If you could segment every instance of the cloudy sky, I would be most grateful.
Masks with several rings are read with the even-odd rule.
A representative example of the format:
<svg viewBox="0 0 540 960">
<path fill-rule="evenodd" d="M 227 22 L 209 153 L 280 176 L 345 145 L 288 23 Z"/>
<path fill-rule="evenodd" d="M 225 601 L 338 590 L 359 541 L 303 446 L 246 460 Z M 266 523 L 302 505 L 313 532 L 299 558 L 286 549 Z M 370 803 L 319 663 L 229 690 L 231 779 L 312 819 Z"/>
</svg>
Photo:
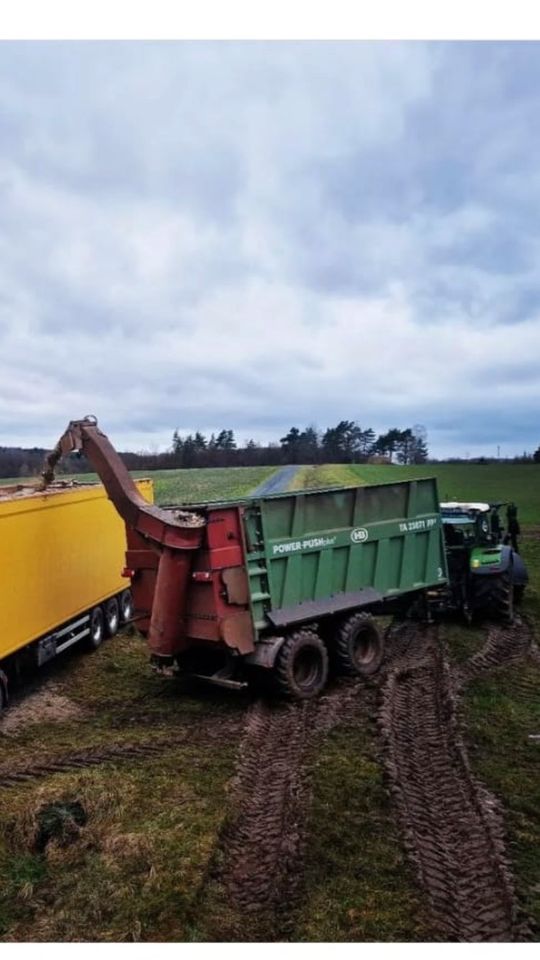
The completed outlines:
<svg viewBox="0 0 540 960">
<path fill-rule="evenodd" d="M 0 55 L 0 445 L 52 445 L 69 419 L 94 412 L 115 444 L 124 449 L 165 449 L 174 431 L 234 429 L 239 439 L 278 439 L 290 425 L 327 427 L 343 417 L 377 429 L 425 423 L 432 454 L 520 453 L 540 445 L 540 47 L 538 43 L 244 43 L 173 42 L 2 42 Z"/>
</svg>

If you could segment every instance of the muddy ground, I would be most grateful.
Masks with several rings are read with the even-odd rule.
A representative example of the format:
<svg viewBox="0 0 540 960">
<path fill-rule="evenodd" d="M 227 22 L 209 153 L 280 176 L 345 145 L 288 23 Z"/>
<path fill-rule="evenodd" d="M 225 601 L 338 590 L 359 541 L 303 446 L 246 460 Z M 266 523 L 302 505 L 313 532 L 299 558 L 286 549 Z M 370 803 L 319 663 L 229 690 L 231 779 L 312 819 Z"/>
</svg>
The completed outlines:
<svg viewBox="0 0 540 960">
<path fill-rule="evenodd" d="M 4 850 L 5 862 L 29 853 L 38 864 L 21 906 L 21 888 L 14 882 L 15 910 L 6 897 L 3 939 L 84 939 L 93 928 L 95 939 L 150 939 L 159 936 L 165 939 L 286 940 L 301 938 L 308 901 L 305 863 L 315 842 L 311 812 L 317 787 L 316 766 L 320 749 L 334 729 L 371 730 L 398 840 L 408 860 L 411 886 L 416 888 L 426 916 L 419 935 L 426 939 L 468 941 L 526 941 L 537 937 L 516 882 L 502 805 L 472 770 L 460 705 L 470 683 L 515 664 L 538 663 L 538 654 L 529 625 L 521 620 L 511 628 L 486 628 L 480 648 L 457 664 L 452 663 L 441 629 L 408 623 L 390 627 L 386 662 L 376 682 L 338 681 L 315 703 L 287 705 L 254 695 L 220 701 L 189 691 L 181 712 L 176 707 L 178 694 L 163 693 L 154 681 L 138 681 L 133 671 L 133 688 L 96 692 L 94 701 L 81 694 L 85 677 L 70 699 L 61 675 L 52 674 L 26 696 L 20 691 L 15 705 L 1 722 L 0 801 L 11 825 Z M 90 925 L 70 926 L 68 906 L 58 905 L 64 852 L 69 846 L 68 863 L 88 870 L 93 785 L 82 781 L 86 770 L 99 768 L 121 781 L 124 763 L 127 782 L 135 792 L 140 769 L 160 770 L 162 793 L 154 847 L 123 895 L 150 896 L 157 873 L 169 869 L 158 860 L 159 831 L 170 816 L 167 789 L 178 791 L 187 754 L 207 761 L 197 777 L 190 766 L 190 803 L 204 807 L 197 829 L 198 864 L 186 863 L 196 878 L 181 920 L 175 915 L 174 896 L 183 896 L 177 879 L 168 892 L 166 879 L 146 921 L 130 913 L 119 934 L 112 907 L 94 906 Z M 57 813 L 62 810 L 61 833 L 48 847 L 22 849 L 29 840 L 16 819 L 35 824 L 49 807 Z M 116 852 L 124 848 L 126 832 L 92 841 L 103 864 L 118 869 Z M 524 669 L 514 690 L 516 698 L 533 698 L 538 692 Z M 153 829 L 136 821 L 130 828 L 130 843 L 139 849 Z M 121 670 L 123 662 L 110 652 L 118 639 L 110 645 L 105 666 Z M 189 820 L 173 824 L 177 844 L 180 831 L 195 829 Z M 219 782 L 212 779 L 212 758 L 223 763 Z M 154 797 L 141 790 L 137 804 L 154 803 Z M 203 815 L 214 825 L 214 834 L 203 832 Z M 340 783 L 336 783 L 335 812 L 339 816 Z M 138 651 L 134 668 L 142 669 L 143 656 Z M 68 822 L 82 808 L 81 823 Z M 94 781 L 95 790 L 103 790 L 103 781 Z M 55 739 L 54 724 L 64 733 Z M 36 913 L 46 911 L 36 926 Z M 19 797 L 10 807 L 9 794 Z"/>
</svg>

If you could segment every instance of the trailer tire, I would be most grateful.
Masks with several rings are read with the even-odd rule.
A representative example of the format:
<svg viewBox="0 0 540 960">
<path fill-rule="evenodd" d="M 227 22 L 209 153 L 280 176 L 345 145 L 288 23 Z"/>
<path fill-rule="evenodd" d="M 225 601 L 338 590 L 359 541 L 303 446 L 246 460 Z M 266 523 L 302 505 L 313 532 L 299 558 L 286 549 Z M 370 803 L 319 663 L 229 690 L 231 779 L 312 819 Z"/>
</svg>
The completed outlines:
<svg viewBox="0 0 540 960">
<path fill-rule="evenodd" d="M 313 631 L 305 629 L 288 635 L 279 651 L 274 669 L 274 678 L 279 692 L 289 699 L 297 699 L 304 700 L 316 697 L 322 690 L 326 684 L 328 677 L 328 652 L 325 645 L 318 635 Z"/>
<path fill-rule="evenodd" d="M 89 650 L 96 650 L 101 644 L 104 638 L 105 626 L 105 621 L 103 612 L 100 606 L 92 609 L 90 616 L 90 632 L 87 638 L 86 645 Z"/>
<path fill-rule="evenodd" d="M 384 657 L 384 640 L 380 630 L 372 615 L 364 612 L 359 612 L 350 616 L 342 622 L 337 632 L 335 643 L 335 656 L 339 670 L 349 676 L 371 676 L 379 670 Z"/>
<path fill-rule="evenodd" d="M 131 590 L 128 588 L 121 593 L 119 602 L 121 622 L 124 624 L 131 620 L 133 616 L 134 610 L 133 598 Z"/>
<path fill-rule="evenodd" d="M 103 610 L 104 614 L 106 635 L 109 637 L 115 636 L 118 631 L 120 623 L 120 610 L 119 603 L 116 597 L 111 597 L 103 606 Z"/>
</svg>

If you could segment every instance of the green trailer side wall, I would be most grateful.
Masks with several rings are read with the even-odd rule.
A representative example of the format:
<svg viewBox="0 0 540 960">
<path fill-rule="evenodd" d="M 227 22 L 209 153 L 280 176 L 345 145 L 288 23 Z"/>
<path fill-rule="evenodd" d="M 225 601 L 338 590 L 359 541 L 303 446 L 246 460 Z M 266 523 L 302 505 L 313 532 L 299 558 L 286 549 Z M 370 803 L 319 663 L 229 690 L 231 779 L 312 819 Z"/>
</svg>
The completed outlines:
<svg viewBox="0 0 540 960">
<path fill-rule="evenodd" d="M 443 583 L 448 579 L 436 482 L 432 477 L 389 484 L 276 495 L 256 500 L 244 510 L 252 614 L 258 630 L 269 626 L 268 616 L 273 611 L 296 608 L 301 604 L 317 602 L 323 605 L 333 597 L 338 604 L 343 594 L 353 594 L 370 588 L 385 599 Z"/>
</svg>

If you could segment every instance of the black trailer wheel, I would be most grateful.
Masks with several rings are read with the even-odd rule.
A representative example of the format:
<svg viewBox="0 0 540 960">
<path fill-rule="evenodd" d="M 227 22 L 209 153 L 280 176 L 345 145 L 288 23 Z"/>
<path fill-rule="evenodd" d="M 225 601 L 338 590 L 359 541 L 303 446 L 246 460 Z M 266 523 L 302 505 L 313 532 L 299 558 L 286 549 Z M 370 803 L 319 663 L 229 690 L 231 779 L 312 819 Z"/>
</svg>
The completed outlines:
<svg viewBox="0 0 540 960">
<path fill-rule="evenodd" d="M 379 670 L 384 656 L 384 639 L 374 618 L 369 613 L 359 612 L 347 618 L 338 629 L 335 644 L 335 652 L 338 668 L 344 673 L 350 676 L 371 676 Z"/>
<path fill-rule="evenodd" d="M 134 611 L 133 599 L 131 590 L 127 588 L 120 594 L 120 617 L 122 623 L 126 623 L 132 619 Z"/>
<path fill-rule="evenodd" d="M 101 644 L 104 638 L 105 624 L 104 615 L 101 607 L 96 607 L 91 611 L 90 618 L 90 632 L 86 641 L 87 647 L 91 650 L 97 649 Z"/>
<path fill-rule="evenodd" d="M 285 640 L 279 652 L 274 669 L 275 680 L 280 693 L 290 699 L 309 699 L 317 696 L 325 686 L 328 676 L 328 652 L 323 642 L 315 632 L 307 629 L 290 634 Z"/>
<path fill-rule="evenodd" d="M 118 601 L 116 597 L 112 597 L 103 605 L 104 613 L 106 635 L 109 637 L 115 636 L 118 631 L 120 622 L 120 609 Z"/>
</svg>

